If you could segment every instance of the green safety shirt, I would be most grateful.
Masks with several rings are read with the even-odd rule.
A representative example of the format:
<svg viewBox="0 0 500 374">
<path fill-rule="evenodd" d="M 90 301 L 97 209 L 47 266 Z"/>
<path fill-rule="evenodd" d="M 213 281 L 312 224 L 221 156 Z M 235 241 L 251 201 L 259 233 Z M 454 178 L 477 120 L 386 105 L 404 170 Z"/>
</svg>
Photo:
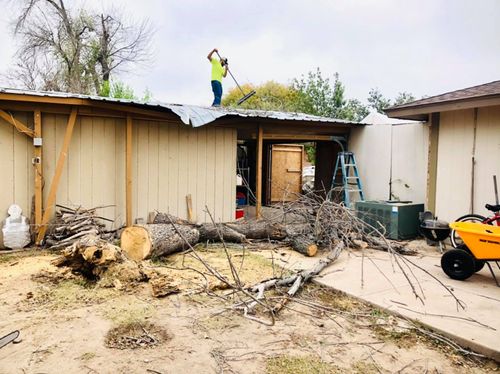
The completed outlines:
<svg viewBox="0 0 500 374">
<path fill-rule="evenodd" d="M 224 67 L 223 67 L 218 59 L 212 57 L 211 61 L 212 67 L 212 71 L 211 78 L 212 82 L 213 80 L 217 81 L 222 82 L 222 80 L 224 72 Z"/>
</svg>

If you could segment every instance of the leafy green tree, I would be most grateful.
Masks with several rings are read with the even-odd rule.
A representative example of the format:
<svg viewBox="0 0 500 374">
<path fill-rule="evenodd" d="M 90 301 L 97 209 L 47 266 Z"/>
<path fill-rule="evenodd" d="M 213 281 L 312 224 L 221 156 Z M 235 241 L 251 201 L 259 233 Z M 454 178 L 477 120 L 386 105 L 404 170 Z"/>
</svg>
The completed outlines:
<svg viewBox="0 0 500 374">
<path fill-rule="evenodd" d="M 239 108 L 266 110 L 289 111 L 293 112 L 298 111 L 299 105 L 299 93 L 290 86 L 272 81 L 268 81 L 260 85 L 244 84 L 242 88 L 244 92 L 256 91 L 256 95 L 255 95 L 240 105 Z M 223 98 L 222 103 L 225 106 L 229 106 L 236 107 L 239 99 L 243 96 L 240 90 L 236 87 L 228 92 Z"/>
<path fill-rule="evenodd" d="M 408 103 L 416 100 L 416 98 L 411 93 L 407 92 L 400 92 L 394 100 L 394 105 L 399 105 Z"/>
<path fill-rule="evenodd" d="M 374 109 L 378 112 L 384 114 L 383 108 L 384 109 L 390 106 L 391 106 L 391 100 L 387 98 L 384 97 L 378 88 L 373 88 L 369 91 L 369 95 L 367 101 L 368 101 L 368 105 L 369 107 Z"/>
<path fill-rule="evenodd" d="M 342 109 L 345 103 L 344 93 L 345 89 L 344 85 L 340 81 L 338 73 L 335 74 L 335 78 L 332 83 L 329 78 L 324 78 L 318 67 L 315 72 L 309 72 L 307 76 L 303 76 L 299 79 L 292 80 L 292 88 L 299 92 L 300 98 L 299 110 L 302 112 L 322 116 L 338 118 L 341 114 Z"/>
<path fill-rule="evenodd" d="M 367 106 L 363 104 L 357 99 L 350 99 L 342 109 L 341 115 L 339 118 L 348 120 L 353 121 L 360 121 L 364 118 L 369 114 L 369 110 Z"/>
<path fill-rule="evenodd" d="M 104 81 L 101 87 L 99 92 L 99 96 L 107 97 L 112 98 L 118 99 L 139 100 L 146 102 L 151 101 L 153 98 L 152 94 L 149 89 L 146 89 L 142 98 L 137 97 L 131 87 L 120 81 L 112 82 L 108 81 Z"/>
</svg>

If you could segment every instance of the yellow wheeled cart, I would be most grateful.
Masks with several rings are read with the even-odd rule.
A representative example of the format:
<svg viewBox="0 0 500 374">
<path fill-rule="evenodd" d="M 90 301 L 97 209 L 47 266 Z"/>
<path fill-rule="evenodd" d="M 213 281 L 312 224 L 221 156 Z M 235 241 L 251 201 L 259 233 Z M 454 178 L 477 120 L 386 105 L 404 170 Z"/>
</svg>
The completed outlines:
<svg viewBox="0 0 500 374">
<path fill-rule="evenodd" d="M 487 265 L 498 287 L 500 287 L 500 285 L 494 273 L 490 262 L 495 262 L 500 270 L 499 260 L 500 262 L 500 227 L 484 224 L 472 222 L 453 222 L 449 226 L 457 232 L 464 242 L 464 245 L 448 251 L 444 253 L 441 259 L 441 266 L 443 270 L 451 279 L 464 280 L 483 268 L 485 264 Z"/>
</svg>

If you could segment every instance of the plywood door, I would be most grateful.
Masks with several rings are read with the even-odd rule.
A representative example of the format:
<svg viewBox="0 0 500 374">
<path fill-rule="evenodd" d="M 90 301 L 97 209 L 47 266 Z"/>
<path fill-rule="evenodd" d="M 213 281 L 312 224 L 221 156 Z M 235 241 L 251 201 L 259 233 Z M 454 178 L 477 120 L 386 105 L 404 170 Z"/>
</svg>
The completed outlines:
<svg viewBox="0 0 500 374">
<path fill-rule="evenodd" d="M 302 178 L 303 156 L 304 149 L 302 145 L 287 145 L 279 144 L 271 146 L 271 170 L 270 181 L 271 203 L 283 201 L 291 201 L 295 200 L 302 190 Z"/>
</svg>

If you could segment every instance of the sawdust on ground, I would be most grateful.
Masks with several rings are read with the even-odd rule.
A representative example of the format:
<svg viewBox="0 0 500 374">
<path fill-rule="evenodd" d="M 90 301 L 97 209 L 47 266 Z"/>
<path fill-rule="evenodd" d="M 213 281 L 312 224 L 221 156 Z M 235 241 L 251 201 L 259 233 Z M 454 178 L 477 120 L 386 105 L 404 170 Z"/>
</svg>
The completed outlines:
<svg viewBox="0 0 500 374">
<path fill-rule="evenodd" d="M 215 373 L 262 373 L 275 374 L 298 373 L 480 373 L 498 371 L 498 365 L 489 361 L 479 361 L 466 358 L 424 338 L 401 333 L 397 319 L 338 293 L 311 285 L 277 317 L 275 326 L 266 326 L 249 320 L 231 311 L 224 312 L 224 305 L 218 298 L 210 297 L 203 291 L 208 283 L 217 284 L 198 261 L 180 254 L 151 264 L 154 268 L 168 274 L 180 284 L 181 292 L 161 299 L 153 298 L 148 283 L 127 291 L 96 287 L 78 278 L 67 277 L 63 280 L 52 282 L 35 276 L 41 272 L 59 272 L 49 262 L 55 255 L 32 253 L 0 258 L 0 316 L 0 336 L 16 329 L 21 331 L 22 343 L 10 344 L 0 350 L 0 373 Z M 249 284 L 271 277 L 281 270 L 271 265 L 282 257 L 281 250 L 268 260 L 248 251 L 243 257 L 241 248 L 231 248 L 230 252 L 243 282 Z M 229 277 L 227 259 L 220 247 L 209 247 L 199 252 L 205 260 Z M 216 293 L 229 292 L 213 286 Z M 320 305 L 315 308 L 306 307 L 307 303 Z"/>
</svg>

